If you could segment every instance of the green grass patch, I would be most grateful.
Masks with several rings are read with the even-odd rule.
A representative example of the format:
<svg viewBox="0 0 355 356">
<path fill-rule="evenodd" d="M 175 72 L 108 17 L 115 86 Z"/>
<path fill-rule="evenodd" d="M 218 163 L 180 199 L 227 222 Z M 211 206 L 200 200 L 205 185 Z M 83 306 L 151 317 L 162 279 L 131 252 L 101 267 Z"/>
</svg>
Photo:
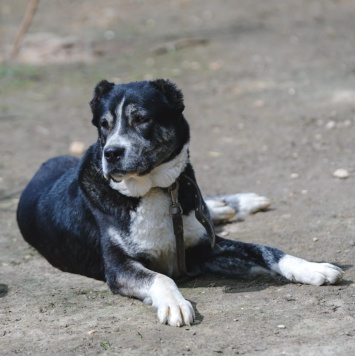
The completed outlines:
<svg viewBox="0 0 355 356">
<path fill-rule="evenodd" d="M 40 69 L 37 67 L 25 65 L 11 64 L 0 64 L 0 93 L 6 93 L 15 91 L 21 89 L 27 89 L 31 87 L 34 83 L 39 81 L 41 77 Z"/>
</svg>

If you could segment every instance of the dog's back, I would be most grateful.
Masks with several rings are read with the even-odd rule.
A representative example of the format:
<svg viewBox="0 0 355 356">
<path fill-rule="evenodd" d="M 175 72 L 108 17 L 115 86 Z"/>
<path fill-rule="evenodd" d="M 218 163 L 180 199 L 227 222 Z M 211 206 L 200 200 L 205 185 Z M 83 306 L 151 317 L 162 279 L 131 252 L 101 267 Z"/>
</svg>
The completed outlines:
<svg viewBox="0 0 355 356">
<path fill-rule="evenodd" d="M 62 270 L 86 275 L 97 279 L 104 280 L 103 264 L 100 251 L 99 240 L 96 233 L 96 226 L 93 218 L 90 219 L 91 214 L 83 199 L 78 183 L 78 171 L 79 159 L 69 156 L 61 156 L 48 160 L 43 164 L 25 189 L 21 196 L 17 212 L 17 219 L 20 230 L 25 240 L 34 247 L 54 266 Z M 86 223 L 83 227 L 79 222 L 82 215 L 86 215 Z M 69 225 L 72 229 L 64 229 Z"/>
<path fill-rule="evenodd" d="M 22 193 L 17 212 L 18 223 L 22 234 L 27 242 L 37 247 L 38 242 L 36 238 L 33 234 L 33 229 L 36 225 L 36 219 L 41 217 L 36 217 L 36 207 L 42 196 L 47 194 L 56 182 L 65 174 L 72 170 L 78 163 L 78 159 L 68 156 L 62 156 L 60 157 L 53 158 L 43 163 L 43 164 Z"/>
</svg>

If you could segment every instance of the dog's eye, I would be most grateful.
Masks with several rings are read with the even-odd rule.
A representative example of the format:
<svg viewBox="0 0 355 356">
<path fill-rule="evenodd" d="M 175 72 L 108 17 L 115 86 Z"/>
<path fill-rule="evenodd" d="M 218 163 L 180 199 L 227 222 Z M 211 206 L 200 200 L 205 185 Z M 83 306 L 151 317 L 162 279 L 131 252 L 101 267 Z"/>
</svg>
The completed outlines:
<svg viewBox="0 0 355 356">
<path fill-rule="evenodd" d="M 100 124 L 101 128 L 104 129 L 108 129 L 109 127 L 109 122 L 105 119 L 103 119 Z"/>
<path fill-rule="evenodd" d="M 143 124 L 149 122 L 150 120 L 151 119 L 147 116 L 137 116 L 134 118 L 134 122 L 139 125 L 139 124 Z"/>
</svg>

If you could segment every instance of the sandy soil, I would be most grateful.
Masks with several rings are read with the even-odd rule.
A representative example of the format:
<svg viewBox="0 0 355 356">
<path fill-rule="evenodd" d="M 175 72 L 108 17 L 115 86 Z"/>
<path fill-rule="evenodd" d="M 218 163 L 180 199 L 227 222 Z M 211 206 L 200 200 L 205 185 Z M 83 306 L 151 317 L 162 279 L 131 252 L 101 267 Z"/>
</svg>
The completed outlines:
<svg viewBox="0 0 355 356">
<path fill-rule="evenodd" d="M 355 0 L 329 0 L 209 1 L 205 0 L 95 1 L 43 0 L 17 63 L 0 65 L 0 355 L 74 354 L 185 355 L 243 354 L 253 355 L 355 355 L 355 198 L 355 130 Z M 186 115 L 191 124 L 192 133 L 191 156 L 202 191 L 209 194 L 252 191 L 271 197 L 274 208 L 223 228 L 230 238 L 272 245 L 304 258 L 335 263 L 346 271 L 344 281 L 338 285 L 318 287 L 289 284 L 274 279 L 232 280 L 204 277 L 181 285 L 182 293 L 194 304 L 198 317 L 194 326 L 175 328 L 158 324 L 154 310 L 138 301 L 112 295 L 104 283 L 57 271 L 22 240 L 15 221 L 16 206 L 20 192 L 42 162 L 51 156 L 68 153 L 72 141 L 81 141 L 87 146 L 95 140 L 88 104 L 94 84 L 103 78 L 123 82 L 158 77 L 171 78 L 182 88 L 186 99 Z M 0 48 L 4 59 L 25 10 L 25 1 L 14 0 L 0 3 Z M 340 168 L 349 172 L 348 179 L 333 178 L 333 172 Z"/>
</svg>

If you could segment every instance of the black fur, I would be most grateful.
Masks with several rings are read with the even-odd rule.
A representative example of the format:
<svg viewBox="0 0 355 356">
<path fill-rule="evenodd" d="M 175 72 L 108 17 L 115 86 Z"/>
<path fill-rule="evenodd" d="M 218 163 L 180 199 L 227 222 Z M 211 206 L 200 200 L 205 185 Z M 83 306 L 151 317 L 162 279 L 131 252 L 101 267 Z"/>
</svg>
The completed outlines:
<svg viewBox="0 0 355 356">
<path fill-rule="evenodd" d="M 159 262 L 149 251 L 140 248 L 140 241 L 132 243 L 132 225 L 145 196 L 127 196 L 111 186 L 116 181 L 133 173 L 144 178 L 158 167 L 177 158 L 189 140 L 189 127 L 182 113 L 184 108 L 182 92 L 172 83 L 164 79 L 151 82 L 139 82 L 117 85 L 102 80 L 94 89 L 94 96 L 90 103 L 93 115 L 92 123 L 98 128 L 98 141 L 89 148 L 81 160 L 68 156 L 54 158 L 44 163 L 23 192 L 17 211 L 17 219 L 22 234 L 26 241 L 33 246 L 54 266 L 64 271 L 106 281 L 113 292 L 144 299 L 156 275 L 160 271 Z M 215 249 L 211 248 L 206 234 L 202 234 L 194 246 L 186 250 L 187 269 L 192 274 L 212 273 L 232 277 L 245 275 L 254 271 L 271 272 L 285 254 L 274 248 L 228 240 L 217 237 Z M 178 198 L 183 210 L 183 214 L 186 218 L 194 209 L 193 190 L 182 180 L 179 191 Z M 194 170 L 188 162 L 181 172 L 195 181 Z M 117 159 L 105 155 L 108 148 L 115 150 L 120 149 Z M 153 188 L 164 197 L 168 197 L 167 187 Z M 113 239 L 109 231 L 110 226 L 120 239 Z M 174 272 L 171 277 L 180 277 Z"/>
<path fill-rule="evenodd" d="M 130 220 L 130 212 L 136 209 L 141 198 L 126 196 L 111 188 L 102 173 L 102 150 L 106 139 L 105 128 L 100 127 L 101 116 L 106 107 L 112 113 L 123 96 L 149 108 L 148 114 L 154 122 L 148 124 L 170 127 L 174 130 L 174 143 L 164 142 L 163 145 L 170 145 L 167 154 L 160 159 L 161 163 L 171 160 L 189 140 L 189 130 L 188 125 L 182 113 L 184 107 L 182 93 L 169 81 L 161 80 L 115 85 L 104 80 L 97 85 L 94 91 L 94 97 L 90 103 L 93 114 L 93 123 L 99 130 L 99 141 L 91 146 L 81 160 L 68 156 L 54 158 L 44 163 L 22 194 L 17 213 L 19 227 L 26 241 L 32 245 L 54 266 L 64 271 L 83 275 L 105 281 L 111 273 L 116 274 L 116 269 L 110 272 L 110 265 L 117 264 L 112 262 L 112 258 L 123 261 L 127 258 L 133 258 L 149 268 L 149 257 L 142 255 L 125 256 L 124 252 L 117 247 L 112 247 L 103 229 L 109 224 L 115 225 L 122 235 L 129 236 Z M 208 244 L 207 239 L 201 241 L 201 246 L 197 246 L 187 251 L 187 264 L 189 269 L 197 274 L 209 272 L 232 275 L 246 274 L 252 265 L 259 265 L 268 270 L 270 261 L 265 261 L 256 245 L 243 244 L 218 238 L 216 247 L 213 251 Z M 183 209 L 183 214 L 187 215 L 194 209 L 193 190 L 182 182 L 179 192 L 179 201 Z M 154 127 L 148 128 L 144 127 L 128 133 L 132 136 L 141 134 L 151 138 Z M 183 173 L 195 180 L 192 166 L 188 163 Z M 156 162 L 151 162 L 141 174 L 146 174 L 153 169 Z M 220 267 L 226 264 L 235 266 L 233 272 Z M 274 258 L 273 264 L 281 257 L 282 253 L 276 252 Z M 110 262 L 105 262 L 106 254 L 115 256 L 109 258 Z M 151 106 L 149 100 L 153 102 Z"/>
</svg>

